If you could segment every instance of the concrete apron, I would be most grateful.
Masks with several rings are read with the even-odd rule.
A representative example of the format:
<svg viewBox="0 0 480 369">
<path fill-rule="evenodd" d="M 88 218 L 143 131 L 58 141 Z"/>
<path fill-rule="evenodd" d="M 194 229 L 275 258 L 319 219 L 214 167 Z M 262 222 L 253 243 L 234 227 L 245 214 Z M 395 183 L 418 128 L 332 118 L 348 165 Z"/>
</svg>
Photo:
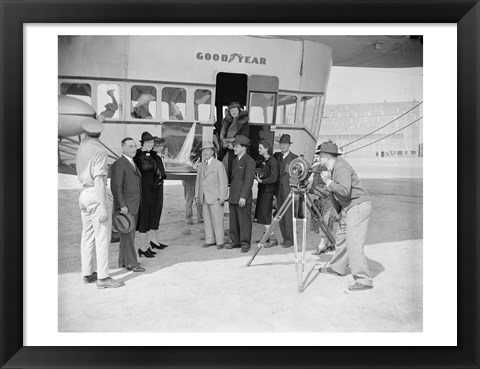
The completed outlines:
<svg viewBox="0 0 480 369">
<path fill-rule="evenodd" d="M 374 277 L 374 289 L 360 292 L 350 292 L 347 287 L 353 283 L 352 276 L 336 277 L 318 273 L 318 269 L 328 261 L 332 254 L 312 256 L 309 249 L 306 254 L 307 263 L 304 274 L 304 292 L 298 293 L 293 251 L 287 254 L 269 254 L 262 249 L 248 269 L 245 265 L 251 256 L 251 252 L 231 259 L 219 259 L 203 261 L 182 262 L 148 273 L 150 263 L 153 267 L 154 259 L 141 259 L 142 265 L 147 269 L 147 273 L 134 273 L 121 269 L 111 270 L 112 277 L 125 280 L 127 286 L 117 289 L 97 290 L 95 284 L 85 285 L 78 272 L 59 275 L 59 331 L 94 332 L 120 331 L 141 332 L 313 332 L 332 331 L 341 332 L 422 331 L 423 319 L 423 251 L 423 239 L 369 245 L 365 248 Z"/>
</svg>

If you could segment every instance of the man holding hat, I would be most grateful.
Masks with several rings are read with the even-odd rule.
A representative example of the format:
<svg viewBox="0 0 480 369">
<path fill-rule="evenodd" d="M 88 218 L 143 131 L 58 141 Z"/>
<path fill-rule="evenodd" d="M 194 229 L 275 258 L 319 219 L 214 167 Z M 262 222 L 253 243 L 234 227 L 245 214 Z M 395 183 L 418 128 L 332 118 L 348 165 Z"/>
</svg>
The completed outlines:
<svg viewBox="0 0 480 369">
<path fill-rule="evenodd" d="M 77 151 L 76 160 L 77 175 L 82 187 L 79 199 L 79 204 L 81 211 L 82 226 L 81 253 L 82 272 L 85 283 L 97 282 L 97 288 L 114 288 L 123 286 L 124 282 L 112 279 L 109 275 L 109 247 L 111 236 L 112 218 L 112 204 L 107 192 L 107 181 L 108 169 L 107 164 L 108 154 L 99 141 L 100 134 L 103 130 L 103 124 L 92 118 L 86 118 L 82 123 L 82 127 L 86 135 L 86 139 L 82 141 Z M 97 272 L 94 271 L 93 261 L 94 253 L 96 253 Z"/>
<path fill-rule="evenodd" d="M 254 175 L 256 163 L 246 152 L 247 146 L 250 145 L 250 139 L 242 135 L 238 135 L 233 143 L 234 147 L 234 152 L 236 156 L 233 163 L 229 199 L 230 225 L 230 234 L 231 244 L 225 247 L 229 249 L 237 247 L 242 247 L 241 252 L 247 252 L 250 250 L 252 230 L 252 216 L 251 212 L 252 194 L 252 188 L 254 180 Z"/>
<path fill-rule="evenodd" d="M 335 207 L 340 215 L 340 222 L 336 237 L 336 250 L 327 268 L 321 268 L 319 272 L 339 276 L 345 275 L 349 265 L 355 283 L 347 288 L 352 291 L 361 291 L 373 288 L 372 275 L 369 269 L 364 247 L 371 210 L 371 205 L 367 193 L 355 171 L 345 160 L 339 157 L 340 153 L 335 143 L 325 142 L 320 145 L 319 162 L 329 170 L 321 173 L 322 180 L 333 195 L 332 200 Z"/>
<path fill-rule="evenodd" d="M 202 163 L 198 166 L 195 187 L 195 201 L 197 208 L 202 205 L 205 229 L 205 244 L 201 247 L 207 247 L 216 245 L 218 250 L 224 248 L 224 203 L 227 198 L 228 186 L 228 182 L 225 167 L 220 161 L 213 157 L 214 151 L 214 147 L 213 142 L 208 141 L 203 143 L 202 148 Z"/>
<path fill-rule="evenodd" d="M 290 147 L 292 143 L 290 135 L 286 134 L 282 134 L 279 141 L 280 145 L 280 152 L 276 152 L 274 156 L 278 164 L 278 176 L 276 192 L 276 198 L 277 210 L 280 208 L 290 193 L 290 181 L 289 166 L 292 160 L 293 160 L 299 156 L 290 151 Z M 279 223 L 280 228 L 283 239 L 282 246 L 285 248 L 293 246 L 293 233 L 292 212 L 290 208 L 285 213 Z M 295 207 L 298 208 L 298 201 L 295 201 Z"/>
<path fill-rule="evenodd" d="M 146 271 L 138 263 L 134 244 L 136 225 L 141 198 L 141 174 L 133 161 L 137 148 L 135 141 L 131 137 L 126 137 L 121 142 L 123 155 L 112 164 L 111 171 L 111 187 L 114 199 L 114 208 L 116 211 L 114 214 L 114 223 L 118 231 L 120 232 L 119 267 L 124 267 L 135 272 L 141 272 Z M 125 223 L 125 227 L 120 226 Z"/>
</svg>

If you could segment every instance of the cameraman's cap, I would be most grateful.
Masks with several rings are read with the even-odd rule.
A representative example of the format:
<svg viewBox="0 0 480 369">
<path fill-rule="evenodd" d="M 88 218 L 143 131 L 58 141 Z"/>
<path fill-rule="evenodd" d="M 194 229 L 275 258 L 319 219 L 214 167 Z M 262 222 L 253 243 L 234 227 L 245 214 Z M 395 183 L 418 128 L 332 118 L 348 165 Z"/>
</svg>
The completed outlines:
<svg viewBox="0 0 480 369">
<path fill-rule="evenodd" d="M 322 152 L 327 153 L 338 156 L 339 155 L 341 155 L 341 153 L 338 149 L 337 145 L 335 143 L 331 142 L 323 142 L 319 147 L 316 152 L 316 153 L 320 153 Z"/>
<path fill-rule="evenodd" d="M 250 144 L 250 139 L 245 136 L 241 135 L 237 135 L 234 140 L 233 145 L 240 144 L 240 145 L 249 146 Z"/>
<path fill-rule="evenodd" d="M 85 118 L 81 123 L 81 125 L 84 131 L 89 134 L 98 134 L 102 132 L 104 128 L 102 123 L 97 120 L 93 118 Z"/>
<path fill-rule="evenodd" d="M 286 143 L 291 144 L 294 142 L 291 142 L 291 136 L 287 134 L 282 134 L 282 135 L 278 141 L 281 145 L 281 143 Z"/>
<path fill-rule="evenodd" d="M 161 145 L 165 143 L 166 142 L 164 138 L 159 137 L 155 137 L 154 140 L 154 144 L 157 145 Z"/>
</svg>

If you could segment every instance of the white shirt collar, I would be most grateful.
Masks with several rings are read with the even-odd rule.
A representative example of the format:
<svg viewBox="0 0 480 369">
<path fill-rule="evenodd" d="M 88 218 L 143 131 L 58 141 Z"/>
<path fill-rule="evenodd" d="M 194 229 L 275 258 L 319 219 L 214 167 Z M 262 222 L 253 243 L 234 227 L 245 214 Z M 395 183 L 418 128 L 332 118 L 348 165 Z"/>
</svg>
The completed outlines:
<svg viewBox="0 0 480 369">
<path fill-rule="evenodd" d="M 244 154 L 239 155 L 237 159 L 240 160 L 245 153 L 242 153 Z"/>
<path fill-rule="evenodd" d="M 283 159 L 285 159 L 287 155 L 288 156 L 290 152 L 289 149 L 287 152 L 283 153 Z"/>
<path fill-rule="evenodd" d="M 127 158 L 132 165 L 135 166 L 134 163 L 133 159 L 130 157 L 124 154 L 122 155 Z"/>
<path fill-rule="evenodd" d="M 337 159 L 334 159 L 332 163 L 329 165 L 331 167 L 327 169 L 332 170 L 334 169 L 337 162 Z"/>
<path fill-rule="evenodd" d="M 205 164 L 210 165 L 213 157 L 212 157 L 205 162 L 207 163 Z"/>
</svg>

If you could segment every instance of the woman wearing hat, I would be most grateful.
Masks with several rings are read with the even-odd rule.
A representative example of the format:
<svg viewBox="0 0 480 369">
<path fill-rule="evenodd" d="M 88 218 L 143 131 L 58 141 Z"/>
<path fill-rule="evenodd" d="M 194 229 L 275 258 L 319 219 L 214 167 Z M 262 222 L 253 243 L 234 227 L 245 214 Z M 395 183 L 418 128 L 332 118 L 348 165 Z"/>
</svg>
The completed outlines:
<svg viewBox="0 0 480 369">
<path fill-rule="evenodd" d="M 234 156 L 233 149 L 233 141 L 237 135 L 242 135 L 249 138 L 249 120 L 248 111 L 242 109 L 242 105 L 237 102 L 233 102 L 228 105 L 228 110 L 226 110 L 226 115 L 222 122 L 222 128 L 220 134 L 220 138 L 224 149 L 227 150 L 224 157 L 224 163 L 226 163 L 227 173 L 229 184 L 231 181 L 231 169 Z"/>
<path fill-rule="evenodd" d="M 258 152 L 263 158 L 256 162 L 255 178 L 258 183 L 258 191 L 255 212 L 255 218 L 257 219 L 257 223 L 263 224 L 266 231 L 272 222 L 272 215 L 273 197 L 275 192 L 277 179 L 278 179 L 278 166 L 277 161 L 273 156 L 273 145 L 268 141 L 262 140 L 259 145 Z M 279 244 L 274 233 L 272 233 L 265 247 L 271 247 Z"/>
<path fill-rule="evenodd" d="M 155 253 L 150 247 L 163 248 L 159 245 L 156 232 L 158 229 L 163 207 L 163 182 L 166 177 L 164 166 L 162 160 L 155 150 L 153 150 L 155 137 L 148 132 L 143 132 L 141 139 L 141 147 L 137 151 L 134 160 L 142 176 L 142 197 L 138 220 L 137 229 L 140 233 L 141 241 L 141 247 L 138 251 L 139 256 L 153 257 Z M 149 231 L 150 238 L 146 236 Z"/>
</svg>

